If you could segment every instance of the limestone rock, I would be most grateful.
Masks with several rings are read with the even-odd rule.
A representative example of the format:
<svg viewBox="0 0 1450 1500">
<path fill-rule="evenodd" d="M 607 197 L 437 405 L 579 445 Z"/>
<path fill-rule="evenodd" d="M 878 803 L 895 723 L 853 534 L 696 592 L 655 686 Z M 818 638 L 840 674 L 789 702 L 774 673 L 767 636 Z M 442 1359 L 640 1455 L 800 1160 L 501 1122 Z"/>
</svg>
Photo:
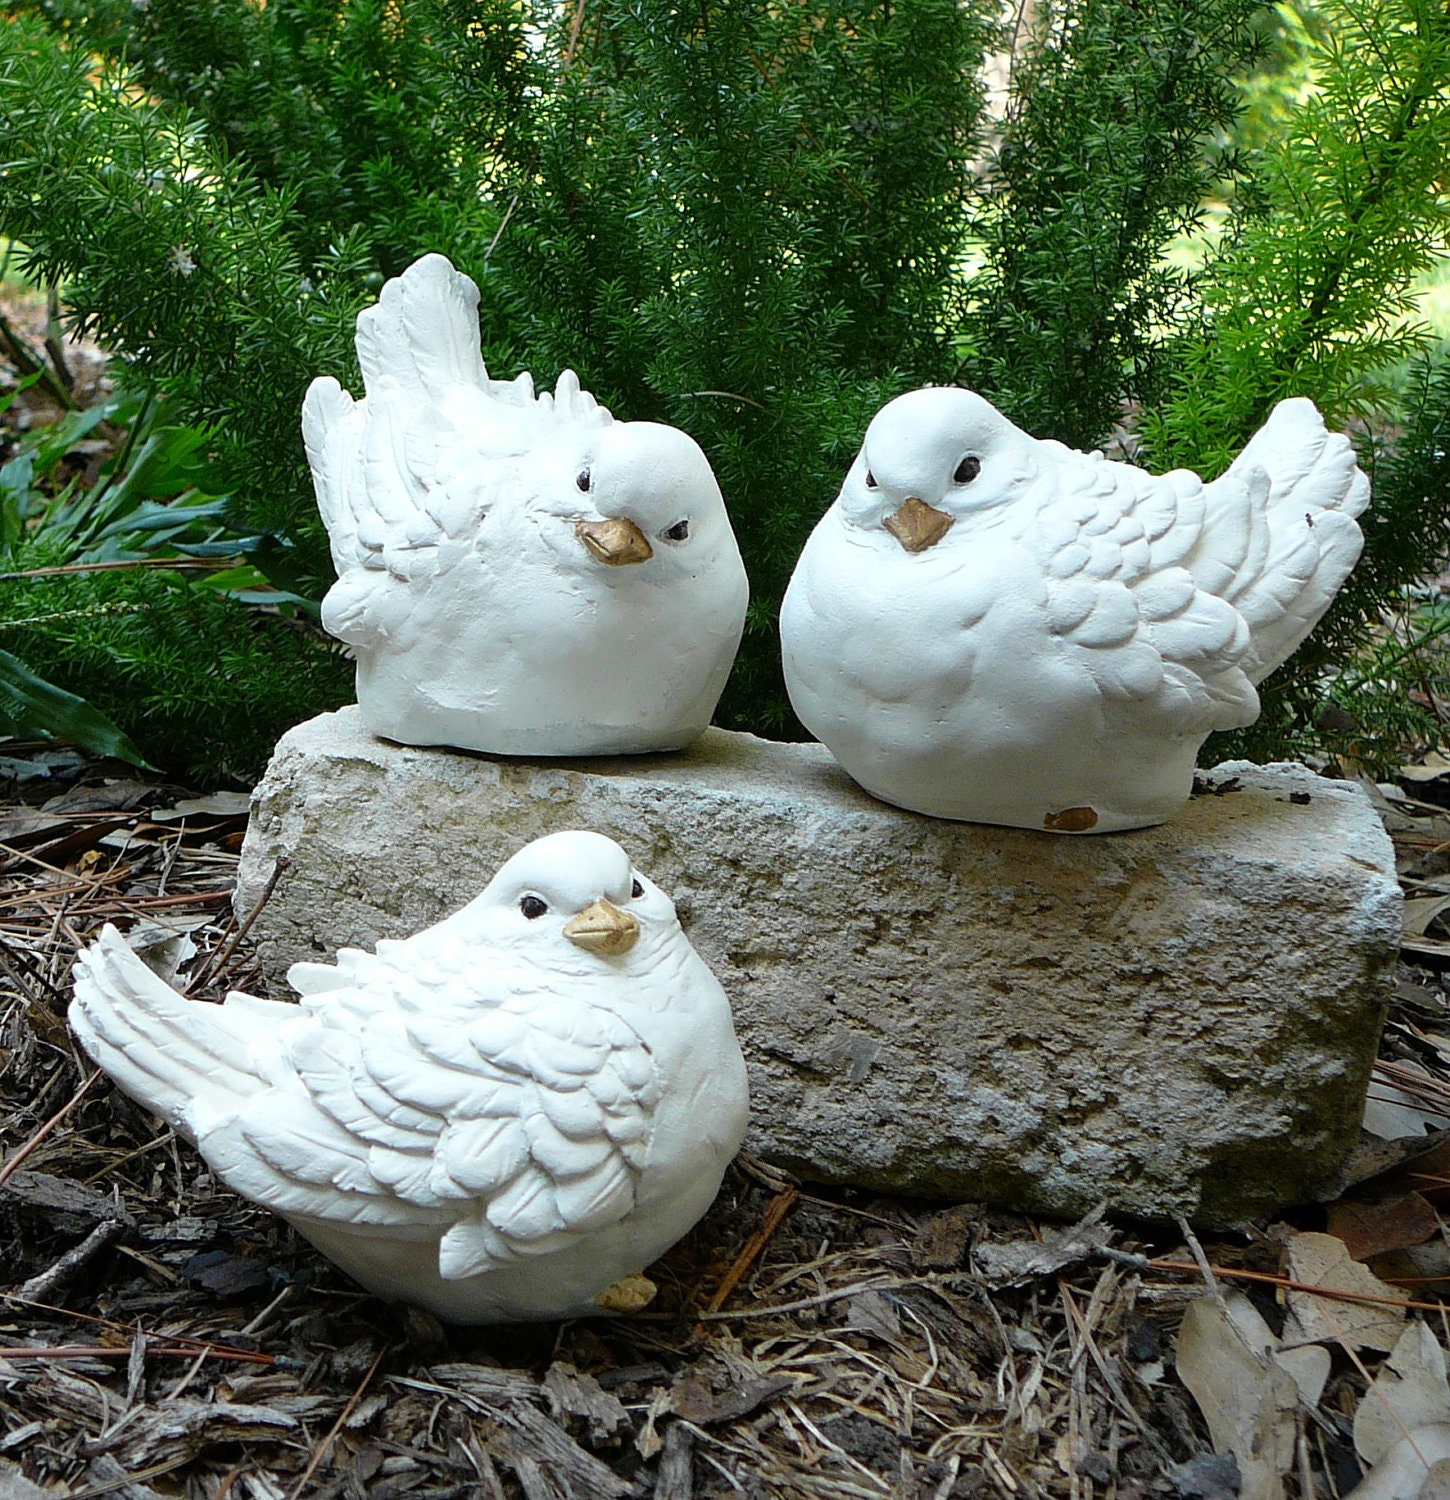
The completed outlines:
<svg viewBox="0 0 1450 1500">
<path fill-rule="evenodd" d="M 1123 1212 L 1158 1218 L 1180 1210 L 1212 1226 L 1331 1192 L 1354 1144 L 1402 920 L 1390 844 L 1362 791 L 1293 766 L 1224 765 L 1204 778 L 1206 788 L 1169 825 L 1089 840 L 931 820 L 880 804 L 859 791 L 820 745 L 784 745 L 713 729 L 680 755 L 585 761 L 506 761 L 379 742 L 348 708 L 291 730 L 256 793 L 235 904 L 247 916 L 284 855 L 288 861 L 254 927 L 268 974 L 279 980 L 289 963 L 415 931 L 472 897 L 507 855 L 541 833 L 582 826 L 618 839 L 676 900 L 688 935 L 729 992 L 751 1075 L 753 1150 L 807 1177 L 934 1197 L 973 1198 L 1050 1213 L 1077 1214 L 1104 1200 Z"/>
</svg>

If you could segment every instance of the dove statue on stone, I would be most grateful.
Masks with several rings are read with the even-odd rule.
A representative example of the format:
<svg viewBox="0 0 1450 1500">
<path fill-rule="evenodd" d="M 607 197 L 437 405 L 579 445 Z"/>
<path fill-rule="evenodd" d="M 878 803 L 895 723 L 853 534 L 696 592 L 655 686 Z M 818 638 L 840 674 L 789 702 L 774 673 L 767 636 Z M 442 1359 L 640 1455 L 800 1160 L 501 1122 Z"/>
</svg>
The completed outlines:
<svg viewBox="0 0 1450 1500">
<path fill-rule="evenodd" d="M 513 755 L 588 755 L 671 750 L 686 745 L 706 729 L 733 663 L 748 601 L 747 579 L 720 490 L 700 448 L 684 432 L 652 422 L 618 422 L 565 370 L 552 394 L 535 394 L 527 372 L 511 382 L 489 379 L 479 349 L 477 286 L 434 253 L 384 285 L 379 302 L 359 315 L 356 341 L 367 397 L 357 402 L 330 376 L 312 381 L 303 406 L 303 434 L 338 579 L 323 601 L 322 623 L 356 655 L 358 702 L 370 730 L 393 740 Z"/>
<path fill-rule="evenodd" d="M 1363 539 L 1355 518 L 1368 503 L 1369 487 L 1346 436 L 1328 433 L 1316 407 L 1303 397 L 1282 401 L 1224 474 L 1209 484 L 1184 470 L 1161 475 L 1029 436 L 969 389 L 928 387 L 896 398 L 875 415 L 840 494 L 807 541 L 783 603 L 781 627 L 785 679 L 796 714 L 864 788 L 885 801 L 934 816 L 1063 832 L 1104 832 L 1159 824 L 1188 799 L 1198 747 L 1211 731 L 1247 726 L 1260 712 L 1256 685 L 1291 655 L 1327 608 L 1360 554 Z"/>
<path fill-rule="evenodd" d="M 78 961 L 70 1023 L 85 1049 L 122 1089 L 195 1143 L 207 1165 L 235 1191 L 273 1210 L 370 1291 L 466 1324 L 559 1318 L 639 1308 L 654 1291 L 641 1272 L 703 1216 L 744 1136 L 748 1109 L 746 1073 L 724 991 L 682 933 L 671 902 L 610 838 L 573 830 L 537 839 L 511 858 L 475 900 L 422 934 L 290 969 L 300 1005 L 233 993 L 220 1005 L 187 999 L 158 978 L 109 925 Z"/>
</svg>

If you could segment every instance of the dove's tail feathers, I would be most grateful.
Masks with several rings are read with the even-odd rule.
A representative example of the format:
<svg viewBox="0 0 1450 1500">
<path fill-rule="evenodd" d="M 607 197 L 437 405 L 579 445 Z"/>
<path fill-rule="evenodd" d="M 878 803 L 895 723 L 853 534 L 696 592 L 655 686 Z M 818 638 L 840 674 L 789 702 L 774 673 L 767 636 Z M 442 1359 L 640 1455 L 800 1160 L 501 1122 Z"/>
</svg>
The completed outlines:
<svg viewBox="0 0 1450 1500">
<path fill-rule="evenodd" d="M 445 387 L 459 384 L 488 390 L 491 386 L 481 355 L 477 313 L 479 298 L 477 285 L 440 254 L 428 254 L 385 284 L 378 303 L 358 315 L 356 345 L 368 395 L 398 392 L 416 400 L 430 400 Z"/>
<path fill-rule="evenodd" d="M 185 999 L 145 965 L 113 927 L 106 926 L 97 942 L 80 956 L 75 971 L 75 995 L 69 1010 L 69 1022 L 89 1055 L 125 1092 L 193 1139 L 198 1132 L 197 1115 L 207 1115 L 220 1097 L 235 1101 L 255 1093 L 263 1086 L 253 1069 L 246 1033 L 255 1032 L 256 1018 L 243 1007 L 219 1006 Z"/>
<path fill-rule="evenodd" d="M 1282 401 L 1218 484 L 1238 484 L 1253 492 L 1267 529 L 1267 545 L 1257 566 L 1243 568 L 1224 596 L 1237 607 L 1250 628 L 1253 646 L 1245 668 L 1256 685 L 1294 652 L 1328 608 L 1360 555 L 1364 541 L 1356 519 L 1369 503 L 1369 485 L 1346 435 L 1328 432 L 1317 408 L 1306 397 Z"/>
<path fill-rule="evenodd" d="M 363 425 L 362 413 L 349 393 L 332 377 L 319 377 L 310 384 L 303 403 L 302 430 L 319 511 L 330 539 L 334 563 L 340 574 L 356 564 L 356 531 L 354 482 L 360 482 L 359 468 Z"/>
<path fill-rule="evenodd" d="M 1315 515 L 1323 511 L 1335 511 L 1355 518 L 1367 507 L 1370 495 L 1368 480 L 1358 466 L 1352 443 L 1345 434 L 1328 431 L 1316 406 L 1308 398 L 1298 397 L 1281 401 L 1231 465 L 1230 474 L 1259 466 L 1268 475 L 1271 487 L 1271 510 L 1289 507 Z"/>
</svg>

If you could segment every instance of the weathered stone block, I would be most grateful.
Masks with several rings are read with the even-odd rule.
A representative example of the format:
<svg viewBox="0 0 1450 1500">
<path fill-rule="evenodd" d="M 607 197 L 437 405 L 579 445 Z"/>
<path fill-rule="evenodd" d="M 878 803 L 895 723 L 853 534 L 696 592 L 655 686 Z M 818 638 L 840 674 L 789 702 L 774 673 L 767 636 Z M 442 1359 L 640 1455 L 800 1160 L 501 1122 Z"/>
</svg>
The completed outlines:
<svg viewBox="0 0 1450 1500">
<path fill-rule="evenodd" d="M 1105 1198 L 1122 1211 L 1157 1217 L 1180 1211 L 1217 1225 L 1331 1191 L 1354 1143 L 1401 923 L 1391 846 L 1361 790 L 1293 767 L 1223 766 L 1207 778 L 1213 787 L 1164 827 L 1082 839 L 936 821 L 879 804 L 854 787 L 820 746 L 779 744 L 713 730 L 688 751 L 663 757 L 519 762 L 397 746 L 371 737 L 352 708 L 308 722 L 285 736 L 255 797 L 237 896 L 238 911 L 250 912 L 281 854 L 290 859 L 255 926 L 268 972 L 279 978 L 289 962 L 418 930 L 471 897 L 509 853 L 541 833 L 580 826 L 615 836 L 677 901 L 687 932 L 729 991 L 751 1072 L 753 1149 L 809 1177 L 1074 1215 Z"/>
</svg>

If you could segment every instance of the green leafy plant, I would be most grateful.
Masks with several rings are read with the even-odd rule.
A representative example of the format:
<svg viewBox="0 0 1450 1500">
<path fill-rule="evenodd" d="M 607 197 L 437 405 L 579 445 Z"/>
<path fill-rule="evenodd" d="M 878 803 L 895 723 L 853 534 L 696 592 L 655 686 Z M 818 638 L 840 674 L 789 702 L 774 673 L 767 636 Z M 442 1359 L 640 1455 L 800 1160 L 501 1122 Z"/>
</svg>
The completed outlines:
<svg viewBox="0 0 1450 1500">
<path fill-rule="evenodd" d="M 1039 10 L 1036 34 L 1023 39 L 1015 63 L 1011 99 L 989 181 L 992 189 L 977 220 L 986 262 L 970 284 L 972 305 L 960 328 L 965 382 L 986 393 L 1027 430 L 1081 447 L 1100 445 L 1130 402 L 1150 406 L 1159 398 L 1174 366 L 1168 339 L 1194 307 L 1188 273 L 1164 259 L 1164 246 L 1199 223 L 1206 198 L 1241 169 L 1229 132 L 1239 104 L 1233 80 L 1256 64 L 1265 50 L 1255 0 L 1218 0 L 1188 5 L 1169 0 L 1127 5 L 1096 0 L 1060 0 Z"/>
<path fill-rule="evenodd" d="M 141 765 L 162 764 L 205 779 L 248 779 L 286 725 L 318 704 L 333 704 L 345 696 L 346 673 L 311 619 L 316 607 L 299 596 L 273 588 L 249 558 L 285 546 L 277 538 L 236 534 L 228 526 L 228 497 L 215 492 L 206 430 L 168 421 L 165 406 L 148 394 L 126 393 L 65 415 L 27 435 L 0 470 L 0 635 L 0 675 L 0 730 L 58 738 Z M 99 431 L 122 439 L 91 484 L 65 469 L 78 441 Z M 207 653 L 207 670 L 198 670 L 197 654 Z"/>
<path fill-rule="evenodd" d="M 1424 343 L 1405 318 L 1411 281 L 1441 249 L 1445 221 L 1438 176 L 1447 151 L 1445 16 L 1426 0 L 1331 0 L 1266 21 L 1247 0 L 1041 0 L 1032 29 L 1009 39 L 987 0 L 814 0 L 792 8 L 749 0 L 582 0 L 565 8 L 517 0 L 274 0 L 14 1 L 0 46 L 0 230 L 22 243 L 32 273 L 63 282 L 71 311 L 165 398 L 179 423 L 205 429 L 229 537 L 258 539 L 248 558 L 279 591 L 316 602 L 332 576 L 295 433 L 302 390 L 322 371 L 357 385 L 350 340 L 355 311 L 416 254 L 441 249 L 480 283 L 486 358 L 497 375 L 529 367 L 545 383 L 567 364 L 622 416 L 673 421 L 699 438 L 722 481 L 755 589 L 746 640 L 722 710 L 724 723 L 772 734 L 797 734 L 779 682 L 774 616 L 794 558 L 881 401 L 915 384 L 961 379 L 1042 435 L 1092 445 L 1125 424 L 1154 464 L 1220 469 L 1280 394 L 1303 393 L 1367 434 L 1384 497 L 1357 587 L 1284 681 L 1267 692 L 1260 754 L 1313 748 L 1328 685 L 1373 682 L 1352 663 L 1381 640 L 1383 615 L 1439 560 L 1450 497 L 1395 478 L 1432 411 L 1438 377 L 1406 382 L 1403 361 Z M 1214 194 L 1228 202 L 1226 224 L 1197 267 L 1163 252 L 1198 231 Z M 987 98 L 983 57 L 1012 47 L 1005 108 Z M 113 661 L 79 626 L 69 645 L 73 663 Z M 193 686 L 211 667 L 206 651 L 166 664 Z M 73 587 L 98 599 L 113 585 L 99 572 Z M 1279 82 L 1258 71 L 1268 40 L 1276 44 Z M 161 665 L 137 654 L 132 682 Z"/>
<path fill-rule="evenodd" d="M 1281 397 L 1309 393 L 1333 423 L 1359 429 L 1375 484 L 1364 558 L 1320 629 L 1264 688 L 1261 721 L 1228 744 L 1229 751 L 1265 758 L 1326 748 L 1383 764 L 1415 681 L 1414 653 L 1383 652 L 1387 613 L 1397 612 L 1407 588 L 1437 569 L 1450 543 L 1450 493 L 1441 459 L 1447 396 L 1443 362 L 1437 357 L 1397 390 L 1385 373 L 1427 347 L 1429 332 L 1412 317 L 1414 280 L 1443 251 L 1450 209 L 1441 188 L 1450 130 L 1450 13 L 1428 0 L 1337 0 L 1321 9 L 1322 28 L 1301 42 L 1314 85 L 1286 122 L 1285 133 L 1250 153 L 1251 174 L 1198 278 L 1200 308 L 1176 342 L 1171 393 L 1143 422 L 1148 455 L 1155 464 L 1219 473 Z M 1332 692 L 1356 700 L 1355 722 L 1385 721 L 1379 734 L 1332 728 L 1345 719 L 1323 713 Z"/>
</svg>

